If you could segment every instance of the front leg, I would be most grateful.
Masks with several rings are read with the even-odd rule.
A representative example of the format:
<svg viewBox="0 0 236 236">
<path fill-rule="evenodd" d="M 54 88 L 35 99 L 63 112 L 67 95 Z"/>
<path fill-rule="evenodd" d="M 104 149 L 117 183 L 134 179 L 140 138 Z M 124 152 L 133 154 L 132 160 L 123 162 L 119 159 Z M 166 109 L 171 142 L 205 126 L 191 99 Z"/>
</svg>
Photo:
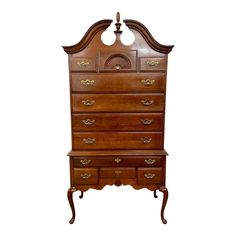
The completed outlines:
<svg viewBox="0 0 236 236">
<path fill-rule="evenodd" d="M 165 208 L 168 198 L 168 191 L 166 187 L 165 186 L 161 186 L 163 187 L 160 187 L 159 191 L 163 193 L 163 199 L 161 211 L 161 219 L 164 225 L 165 223 L 166 225 L 167 221 L 164 217 L 164 212 Z"/>
<path fill-rule="evenodd" d="M 72 213 L 72 217 L 69 222 L 71 224 L 73 224 L 75 219 L 75 211 L 73 199 L 73 193 L 77 191 L 78 190 L 74 187 L 73 187 L 69 188 L 69 189 L 67 193 L 68 200 L 71 208 Z"/>
</svg>

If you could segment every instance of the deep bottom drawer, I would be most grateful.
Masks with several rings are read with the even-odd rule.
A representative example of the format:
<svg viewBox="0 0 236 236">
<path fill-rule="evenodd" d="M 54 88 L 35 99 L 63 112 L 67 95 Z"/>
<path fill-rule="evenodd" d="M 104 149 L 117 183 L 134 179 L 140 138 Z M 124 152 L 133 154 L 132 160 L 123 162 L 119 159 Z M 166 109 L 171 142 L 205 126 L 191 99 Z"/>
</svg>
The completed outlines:
<svg viewBox="0 0 236 236">
<path fill-rule="evenodd" d="M 74 168 L 74 184 L 97 184 L 98 182 L 98 170 L 94 168 Z"/>
<path fill-rule="evenodd" d="M 162 182 L 162 168 L 138 168 L 138 183 L 141 184 L 161 184 Z"/>
<path fill-rule="evenodd" d="M 101 168 L 100 171 L 100 177 L 103 178 L 135 178 L 135 168 Z"/>
</svg>

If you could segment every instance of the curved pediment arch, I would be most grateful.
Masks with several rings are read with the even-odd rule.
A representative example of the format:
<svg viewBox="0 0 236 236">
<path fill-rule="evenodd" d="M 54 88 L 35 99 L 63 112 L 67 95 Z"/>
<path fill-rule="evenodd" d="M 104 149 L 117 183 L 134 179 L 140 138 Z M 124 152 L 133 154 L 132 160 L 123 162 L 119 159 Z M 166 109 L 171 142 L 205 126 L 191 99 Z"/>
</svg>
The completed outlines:
<svg viewBox="0 0 236 236">
<path fill-rule="evenodd" d="M 109 27 L 112 22 L 111 18 L 106 20 L 102 20 L 97 22 L 90 27 L 83 37 L 77 44 L 70 46 L 63 46 L 64 51 L 69 54 L 72 54 L 77 53 L 81 51 L 87 47 L 92 40 L 99 32 L 103 32 L 104 31 Z M 134 20 L 126 19 L 127 20 L 122 20 L 131 31 L 136 31 L 146 42 L 149 46 L 149 47 L 158 52 L 162 53 L 167 54 L 171 51 L 174 46 L 172 45 L 164 45 L 157 42 L 146 27 L 141 23 L 139 22 Z M 120 29 L 121 24 L 120 21 L 120 16 L 118 12 L 117 14 L 117 18 L 116 29 L 114 32 L 117 37 L 118 42 L 120 40 L 119 36 L 122 32 Z M 111 45 L 109 46 L 111 47 L 115 45 L 115 44 Z"/>
</svg>

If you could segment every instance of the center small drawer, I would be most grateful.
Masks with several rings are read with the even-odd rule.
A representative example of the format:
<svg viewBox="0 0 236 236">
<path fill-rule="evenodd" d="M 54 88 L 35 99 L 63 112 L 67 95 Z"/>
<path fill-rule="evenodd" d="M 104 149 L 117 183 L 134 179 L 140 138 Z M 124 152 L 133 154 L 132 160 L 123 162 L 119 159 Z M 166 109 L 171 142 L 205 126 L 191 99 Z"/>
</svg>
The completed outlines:
<svg viewBox="0 0 236 236">
<path fill-rule="evenodd" d="M 100 178 L 135 178 L 135 168 L 101 168 L 100 171 Z"/>
<path fill-rule="evenodd" d="M 94 168 L 74 168 L 74 178 L 73 180 L 74 184 L 97 184 L 98 182 L 98 169 Z"/>
</svg>

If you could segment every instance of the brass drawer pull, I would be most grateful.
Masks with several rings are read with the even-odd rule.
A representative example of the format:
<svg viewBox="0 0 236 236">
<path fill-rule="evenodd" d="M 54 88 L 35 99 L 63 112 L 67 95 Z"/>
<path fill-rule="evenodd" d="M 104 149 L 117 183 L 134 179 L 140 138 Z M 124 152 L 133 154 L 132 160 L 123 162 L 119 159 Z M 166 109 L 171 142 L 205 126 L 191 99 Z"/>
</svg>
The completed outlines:
<svg viewBox="0 0 236 236">
<path fill-rule="evenodd" d="M 82 120 L 83 123 L 88 126 L 89 125 L 91 125 L 95 123 L 95 120 L 87 119 L 86 120 Z"/>
<path fill-rule="evenodd" d="M 146 99 L 145 100 L 141 100 L 141 103 L 146 106 L 149 106 L 153 104 L 154 102 L 154 100 Z"/>
<path fill-rule="evenodd" d="M 91 175 L 92 174 L 84 173 L 80 175 L 83 179 L 87 179 L 91 177 Z"/>
<path fill-rule="evenodd" d="M 148 179 L 151 179 L 155 177 L 155 174 L 149 173 L 143 175 Z"/>
<path fill-rule="evenodd" d="M 81 83 L 87 86 L 93 85 L 94 84 L 94 80 L 91 80 L 87 79 L 85 80 L 81 80 Z"/>
<path fill-rule="evenodd" d="M 146 80 L 141 80 L 142 83 L 146 86 L 150 86 L 154 84 L 155 80 L 145 79 Z"/>
<path fill-rule="evenodd" d="M 77 64 L 81 67 L 86 67 L 90 65 L 91 64 L 87 61 L 78 61 Z"/>
<path fill-rule="evenodd" d="M 147 144 L 151 142 L 152 140 L 152 138 L 148 137 L 144 137 L 140 139 L 142 140 L 141 141 L 145 144 Z"/>
<path fill-rule="evenodd" d="M 121 161 L 121 159 L 120 158 L 116 158 L 113 160 L 117 163 L 120 163 Z"/>
<path fill-rule="evenodd" d="M 115 68 L 116 70 L 120 70 L 121 69 L 121 65 L 117 64 L 116 63 Z"/>
<path fill-rule="evenodd" d="M 116 175 L 120 175 L 122 172 L 123 171 L 117 170 L 115 172 Z"/>
<path fill-rule="evenodd" d="M 79 161 L 82 163 L 80 164 L 86 165 L 90 163 L 92 161 L 87 159 L 83 159 Z"/>
<path fill-rule="evenodd" d="M 156 60 L 150 60 L 146 61 L 146 64 L 150 67 L 154 67 L 158 65 L 160 63 Z"/>
<path fill-rule="evenodd" d="M 141 122 L 145 125 L 150 125 L 151 124 L 153 120 L 151 119 L 141 119 Z"/>
<path fill-rule="evenodd" d="M 88 99 L 86 100 L 82 100 L 82 103 L 86 106 L 90 106 L 94 105 L 95 101 L 94 100 L 90 100 Z"/>
<path fill-rule="evenodd" d="M 89 137 L 87 138 L 83 138 L 83 142 L 87 144 L 93 144 L 94 143 L 96 139 L 95 138 L 91 138 Z"/>
<path fill-rule="evenodd" d="M 154 159 L 145 159 L 145 162 L 150 165 L 155 163 L 157 161 Z"/>
</svg>

